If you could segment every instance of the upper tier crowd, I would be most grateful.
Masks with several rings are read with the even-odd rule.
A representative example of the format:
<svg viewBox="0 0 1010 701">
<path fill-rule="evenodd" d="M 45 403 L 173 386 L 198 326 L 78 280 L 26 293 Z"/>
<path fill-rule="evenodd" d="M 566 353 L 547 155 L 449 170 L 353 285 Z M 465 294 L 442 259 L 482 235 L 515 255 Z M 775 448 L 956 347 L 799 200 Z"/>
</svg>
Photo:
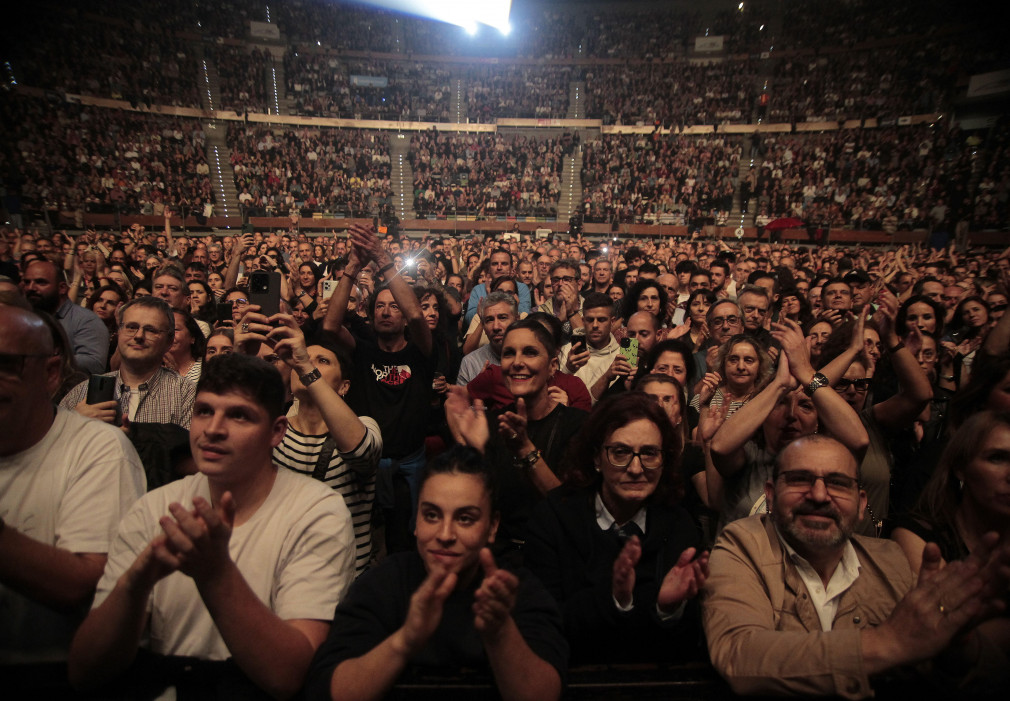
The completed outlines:
<svg viewBox="0 0 1010 701">
<path fill-rule="evenodd" d="M 735 203 L 761 226 L 778 217 L 794 217 L 819 226 L 888 231 L 967 227 L 973 230 L 1005 228 L 1010 217 L 1010 130 L 1005 119 L 980 134 L 938 124 L 753 136 L 597 135 L 582 143 L 582 216 L 592 222 L 657 223 L 693 226 L 726 223 Z M 0 154 L 3 172 L 19 174 L 10 181 L 28 215 L 71 211 L 158 214 L 166 204 L 181 212 L 209 215 L 213 201 L 202 121 L 10 97 L 0 103 L 12 137 Z M 233 124 L 228 131 L 236 188 L 246 212 L 253 216 L 324 212 L 374 216 L 392 203 L 389 132 L 326 128 L 271 128 Z M 414 177 L 412 201 L 418 216 L 466 213 L 486 217 L 526 215 L 556 217 L 565 156 L 574 154 L 578 135 L 544 139 L 497 135 L 452 135 L 441 131 L 411 134 L 409 158 Z M 751 166 L 740 171 L 741 158 Z"/>
<path fill-rule="evenodd" d="M 277 130 L 261 127 L 232 127 L 227 135 L 240 205 L 252 216 L 285 216 L 292 213 L 310 216 L 314 212 L 331 212 L 353 217 L 369 216 L 392 201 L 392 192 L 389 179 L 391 170 L 387 133 L 383 132 L 310 128 Z"/>
<path fill-rule="evenodd" d="M 807 49 L 805 37 L 834 36 L 827 18 L 836 10 L 810 11 L 827 3 L 787 3 L 783 24 L 766 46 L 734 45 L 768 11 L 751 8 L 705 25 L 696 13 L 603 11 L 573 16 L 555 9 L 516 18 L 517 29 L 507 38 L 490 29 L 477 39 L 466 38 L 459 27 L 340 3 L 281 4 L 272 18 L 288 45 L 279 101 L 291 96 L 296 114 L 315 116 L 484 122 L 503 117 L 564 117 L 569 113 L 571 85 L 584 80 L 585 115 L 612 123 L 674 126 L 782 121 L 894 118 L 910 114 L 945 112 L 966 75 L 1001 67 L 1001 46 L 955 22 L 949 31 L 936 32 L 936 8 L 902 3 L 882 9 L 866 2 L 846 3 L 847 27 L 863 27 L 856 34 L 839 36 L 825 51 Z M 123 18 L 99 17 L 69 8 L 50 43 L 33 40 L 40 33 L 53 37 L 51 18 L 29 16 L 15 38 L 7 71 L 18 84 L 128 100 L 134 104 L 200 107 L 204 84 L 201 58 L 209 61 L 221 77 L 221 108 L 259 112 L 272 108 L 273 69 L 280 70 L 263 46 L 201 41 L 201 37 L 246 40 L 248 20 L 267 21 L 263 6 L 248 0 L 217 0 L 163 22 L 135 8 L 123 8 Z M 705 34 L 728 36 L 727 49 L 706 66 L 687 51 L 694 37 Z M 386 87 L 355 85 L 355 74 L 388 79 Z M 488 64 L 453 63 L 453 56 L 482 56 L 495 59 Z M 399 55 L 394 59 L 345 55 L 363 51 Z M 515 59 L 543 61 L 535 64 L 508 62 Z M 225 15 L 238 25 L 222 25 Z"/>
<path fill-rule="evenodd" d="M 0 607 L 0 672 L 13 696 L 90 691 L 129 697 L 209 685 L 213 698 L 275 696 L 332 699 L 380 696 L 419 673 L 490 682 L 504 699 L 556 699 L 586 664 L 663 665 L 670 680 L 712 666 L 706 690 L 760 695 L 904 697 L 910 688 L 963 697 L 998 698 L 1008 682 L 1010 561 L 1010 249 L 902 246 L 884 251 L 706 240 L 535 239 L 524 235 L 399 238 L 364 225 L 313 239 L 295 231 L 192 238 L 174 231 L 166 208 L 163 228 L 48 235 L 5 226 L 0 232 Z M 520 159 L 497 135 L 461 141 L 432 132 L 415 155 L 435 173 L 438 160 L 466 173 L 468 156 L 482 149 Z M 307 130 L 296 138 L 359 179 L 384 167 L 367 140 L 336 142 Z M 294 144 L 250 126 L 245 143 L 270 183 L 287 190 L 303 176 L 270 160 Z M 736 155 L 728 142 L 711 138 L 693 159 L 725 168 Z M 547 161 L 562 144 L 526 142 Z M 628 141 L 611 158 L 650 147 Z M 630 667 L 620 682 L 640 681 Z"/>
<path fill-rule="evenodd" d="M 488 217 L 525 215 L 556 216 L 561 186 L 561 173 L 564 155 L 572 149 L 571 141 L 519 137 L 509 139 L 499 134 L 453 135 L 432 131 L 419 134 L 411 138 L 409 158 L 414 177 L 414 210 L 419 216 L 464 213 Z"/>
</svg>

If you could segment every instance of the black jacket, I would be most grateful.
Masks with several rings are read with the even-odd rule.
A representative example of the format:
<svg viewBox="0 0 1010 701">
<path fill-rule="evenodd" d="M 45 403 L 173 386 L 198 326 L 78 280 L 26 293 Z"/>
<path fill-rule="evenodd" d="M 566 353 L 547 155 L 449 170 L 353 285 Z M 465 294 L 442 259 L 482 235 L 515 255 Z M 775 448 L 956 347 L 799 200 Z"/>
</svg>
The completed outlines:
<svg viewBox="0 0 1010 701">
<path fill-rule="evenodd" d="M 594 490 L 563 486 L 554 490 L 535 509 L 528 525 L 528 533 L 523 552 L 525 565 L 539 577 L 561 606 L 573 663 L 609 662 L 614 663 L 650 662 L 681 663 L 699 654 L 700 628 L 696 603 L 690 601 L 681 619 L 661 621 L 656 608 L 656 598 L 664 576 L 674 566 L 683 550 L 701 545 L 701 535 L 687 511 L 680 507 L 648 506 L 641 558 L 637 566 L 632 610 L 624 613 L 618 609 L 612 596 L 612 570 L 623 543 L 615 534 L 601 530 L 596 522 Z"/>
</svg>

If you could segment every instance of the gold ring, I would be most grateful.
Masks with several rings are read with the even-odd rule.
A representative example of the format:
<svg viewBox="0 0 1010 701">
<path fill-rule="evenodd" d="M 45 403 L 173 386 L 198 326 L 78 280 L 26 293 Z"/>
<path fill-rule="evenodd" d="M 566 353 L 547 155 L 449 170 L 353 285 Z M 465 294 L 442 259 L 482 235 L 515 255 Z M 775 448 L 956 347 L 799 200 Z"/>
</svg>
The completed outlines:
<svg viewBox="0 0 1010 701">
<path fill-rule="evenodd" d="M 939 610 L 942 615 L 946 615 L 946 607 L 941 603 L 939 603 L 938 606 Z"/>
</svg>

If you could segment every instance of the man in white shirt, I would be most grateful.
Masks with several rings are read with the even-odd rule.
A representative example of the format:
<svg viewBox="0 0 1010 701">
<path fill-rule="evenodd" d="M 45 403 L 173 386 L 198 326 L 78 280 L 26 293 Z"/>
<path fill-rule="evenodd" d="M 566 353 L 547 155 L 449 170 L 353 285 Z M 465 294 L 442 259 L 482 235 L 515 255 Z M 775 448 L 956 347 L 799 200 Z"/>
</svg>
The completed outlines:
<svg viewBox="0 0 1010 701">
<path fill-rule="evenodd" d="M 574 375 L 583 381 L 588 389 L 594 403 L 601 397 L 603 392 L 618 377 L 627 375 L 633 370 L 625 358 L 617 359 L 619 352 L 619 345 L 612 333 L 613 321 L 613 300 L 604 293 L 592 292 L 586 295 L 582 315 L 585 326 L 585 348 L 580 350 L 572 345 L 578 343 L 579 337 L 575 336 L 572 341 L 561 348 L 559 360 L 563 372 Z"/>
<path fill-rule="evenodd" d="M 316 648 L 325 639 L 334 608 L 354 577 L 354 543 L 351 517 L 340 495 L 320 482 L 274 466 L 271 451 L 281 442 L 288 423 L 283 414 L 285 387 L 278 371 L 260 359 L 238 353 L 215 356 L 203 370 L 195 405 L 189 441 L 199 472 L 148 493 L 128 512 L 121 523 L 92 610 L 75 637 L 70 656 L 70 681 L 81 687 L 93 687 L 117 678 L 132 664 L 143 639 L 153 653 L 220 661 L 230 659 L 256 686 L 274 697 L 289 697 L 297 692 Z"/>
<path fill-rule="evenodd" d="M 61 357 L 54 354 L 53 336 L 43 320 L 30 311 L 0 304 L 0 568 L 0 678 L 18 674 L 9 665 L 66 661 L 72 634 L 83 617 L 105 565 L 109 544 L 118 520 L 146 489 L 143 469 L 135 450 L 121 431 L 62 409 L 55 411 L 49 396 L 60 384 Z M 6 694 L 30 693 L 30 686 L 15 691 L 5 686 Z"/>
</svg>

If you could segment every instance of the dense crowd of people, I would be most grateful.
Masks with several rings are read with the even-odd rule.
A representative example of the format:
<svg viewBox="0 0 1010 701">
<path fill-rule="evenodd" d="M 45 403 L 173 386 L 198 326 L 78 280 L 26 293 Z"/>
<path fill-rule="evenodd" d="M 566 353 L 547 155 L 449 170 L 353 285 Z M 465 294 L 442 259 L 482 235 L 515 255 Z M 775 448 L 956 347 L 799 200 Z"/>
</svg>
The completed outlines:
<svg viewBox="0 0 1010 701">
<path fill-rule="evenodd" d="M 239 113 L 248 112 L 266 113 L 274 108 L 268 90 L 268 71 L 273 67 L 273 60 L 269 50 L 254 48 L 250 51 L 244 47 L 227 44 L 205 45 L 204 56 L 216 68 L 219 78 L 219 98 L 222 104 L 214 106 L 216 109 L 233 110 Z"/>
<path fill-rule="evenodd" d="M 205 205 L 214 202 L 205 150 L 205 134 L 200 120 L 164 117 L 29 98 L 7 96 L 0 101 L 4 124 L 8 125 L 4 149 L 0 153 L 0 168 L 7 176 L 8 195 L 19 191 L 26 208 L 36 212 L 80 211 L 98 213 L 116 212 L 158 214 L 166 207 L 202 213 Z"/>
<path fill-rule="evenodd" d="M 1005 148 L 1007 125 L 999 124 L 991 132 L 991 144 L 982 163 L 976 163 L 977 138 L 956 129 L 948 130 L 929 125 L 836 132 L 804 136 L 766 136 L 755 143 L 755 165 L 741 184 L 744 202 L 757 197 L 757 213 L 769 217 L 795 217 L 836 226 L 889 231 L 934 228 L 952 231 L 958 221 L 970 222 L 975 229 L 991 226 L 1005 208 L 1006 197 L 994 196 L 996 173 L 1010 174 Z M 972 194 L 970 190 L 974 167 L 981 165 L 980 171 L 989 175 Z"/>
<path fill-rule="evenodd" d="M 391 202 L 392 192 L 389 179 L 391 170 L 387 133 L 362 130 L 272 128 L 247 126 L 229 129 L 228 142 L 240 206 L 252 216 L 285 216 L 292 213 L 302 213 L 308 217 L 315 212 L 327 212 L 349 216 L 370 216 L 379 208 Z"/>
<path fill-rule="evenodd" d="M 409 158 L 413 173 L 414 209 L 419 216 L 464 213 L 490 217 L 524 215 L 556 216 L 561 187 L 561 173 L 566 147 L 563 139 L 543 139 L 521 136 L 510 139 L 500 134 L 477 134 L 455 135 L 433 130 L 414 135 L 411 139 Z"/>
<path fill-rule="evenodd" d="M 738 138 L 716 137 L 700 138 L 680 136 L 663 137 L 656 135 L 608 135 L 585 144 L 581 177 L 583 188 L 583 213 L 585 221 L 655 222 L 693 226 L 705 223 L 724 223 L 731 209 L 742 144 Z"/>
<path fill-rule="evenodd" d="M 0 385 L 4 389 L 0 500 L 0 598 L 10 615 L 0 620 L 0 666 L 13 691 L 89 689 L 123 693 L 187 686 L 194 672 L 220 690 L 327 698 L 384 693 L 415 671 L 485 674 L 505 698 L 559 698 L 570 667 L 604 664 L 711 664 L 737 694 L 886 696 L 892 671 L 909 683 L 977 697 L 1005 688 L 1010 516 L 1005 505 L 1010 432 L 1004 388 L 1010 377 L 1010 250 L 904 247 L 887 251 L 702 240 L 608 240 L 604 247 L 584 239 L 381 237 L 366 225 L 313 239 L 295 231 L 193 239 L 173 231 L 167 210 L 164 229 L 87 232 L 76 238 L 5 227 L 0 240 Z M 65 612 L 90 602 L 86 619 Z M 44 513 L 52 534 L 31 526 Z M 34 574 L 46 562 L 46 587 Z"/>
</svg>

